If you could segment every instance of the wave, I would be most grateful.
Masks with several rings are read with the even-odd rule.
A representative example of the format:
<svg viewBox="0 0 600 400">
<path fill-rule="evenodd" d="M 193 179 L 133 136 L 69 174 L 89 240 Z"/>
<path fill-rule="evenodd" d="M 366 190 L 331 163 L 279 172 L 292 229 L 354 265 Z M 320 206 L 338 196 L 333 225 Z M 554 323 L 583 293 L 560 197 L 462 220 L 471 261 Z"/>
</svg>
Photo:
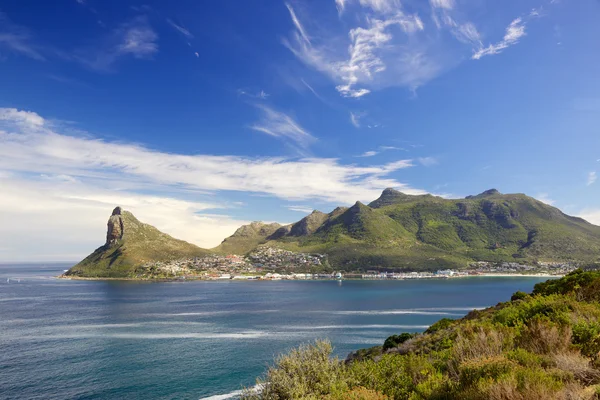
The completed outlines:
<svg viewBox="0 0 600 400">
<path fill-rule="evenodd" d="M 330 325 L 314 326 L 310 325 L 298 326 L 287 326 L 281 327 L 285 329 L 308 330 L 323 330 L 346 329 L 427 329 L 430 325 L 405 325 L 383 324 L 372 324 L 368 325 Z"/>
<path fill-rule="evenodd" d="M 463 315 L 447 311 L 443 311 L 408 309 L 399 309 L 397 310 L 357 310 L 335 311 L 330 311 L 326 313 L 338 315 L 445 315 L 458 316 Z"/>
<path fill-rule="evenodd" d="M 33 335 L 31 336 L 19 334 L 18 339 L 25 340 L 62 339 L 93 339 L 97 338 L 108 339 L 129 339 L 152 340 L 177 339 L 240 339 L 244 340 L 251 339 L 257 339 L 269 336 L 268 332 L 256 331 L 247 331 L 249 332 L 227 333 L 197 333 L 193 332 L 175 333 L 97 333 L 93 332 L 87 333 L 67 333 L 44 335 Z"/>
<path fill-rule="evenodd" d="M 234 398 L 238 398 L 242 395 L 243 391 L 244 390 L 237 390 L 226 394 L 214 395 L 206 397 L 200 398 L 200 400 L 225 400 Z M 260 392 L 262 388 L 261 385 L 255 385 L 254 387 L 249 390 L 255 392 Z"/>
</svg>

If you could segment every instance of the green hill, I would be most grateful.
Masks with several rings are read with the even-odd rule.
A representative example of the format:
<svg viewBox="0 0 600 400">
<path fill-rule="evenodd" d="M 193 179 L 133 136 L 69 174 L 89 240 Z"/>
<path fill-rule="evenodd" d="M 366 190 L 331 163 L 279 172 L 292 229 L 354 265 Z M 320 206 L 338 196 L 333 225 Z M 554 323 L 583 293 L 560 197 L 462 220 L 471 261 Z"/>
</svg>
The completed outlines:
<svg viewBox="0 0 600 400">
<path fill-rule="evenodd" d="M 464 268 L 474 261 L 511 262 L 531 263 L 540 261 L 553 262 L 600 262 L 600 227 L 591 224 L 582 219 L 566 215 L 558 209 L 523 194 L 502 194 L 493 189 L 462 199 L 446 199 L 430 195 L 408 195 L 392 189 L 386 189 L 379 198 L 368 205 L 357 202 L 353 207 L 339 207 L 328 213 L 315 211 L 295 223 L 283 226 L 276 223 L 255 222 L 243 226 L 210 252 L 221 254 L 245 254 L 263 245 L 301 252 L 327 254 L 329 263 L 335 269 L 356 270 L 360 269 L 431 270 L 442 268 Z M 171 260 L 205 255 L 209 251 L 171 237 L 146 224 L 141 223 L 130 213 L 117 208 L 109 220 L 107 242 L 69 271 L 67 275 L 97 277 L 130 277 L 133 268 L 146 262 Z"/>
<path fill-rule="evenodd" d="M 319 341 L 312 345 L 305 345 L 279 358 L 258 383 L 264 388 L 261 392 L 247 391 L 242 395 L 242 400 L 311 399 L 338 400 L 548 400 L 564 400 L 571 399 L 590 400 L 600 398 L 600 271 L 586 272 L 578 270 L 561 279 L 538 284 L 531 295 L 517 291 L 509 301 L 484 310 L 473 311 L 460 320 L 441 319 L 421 334 L 404 333 L 390 337 L 380 346 L 351 353 L 345 362 L 330 358 L 332 348 L 328 342 Z"/>
<path fill-rule="evenodd" d="M 152 226 L 139 221 L 129 212 L 117 207 L 109 218 L 106 243 L 68 271 L 64 275 L 78 277 L 106 277 L 117 278 L 130 277 L 136 266 L 153 261 L 164 261 L 205 255 L 207 251 L 184 241 L 175 239 Z"/>
<path fill-rule="evenodd" d="M 367 206 L 359 202 L 350 208 L 338 208 L 328 214 L 316 211 L 294 224 L 279 228 L 271 235 L 255 235 L 248 239 L 237 237 L 235 249 L 246 250 L 261 244 L 285 248 L 289 250 L 305 252 L 323 252 L 329 255 L 331 265 L 337 268 L 353 269 L 363 267 L 387 269 L 434 269 L 442 267 L 463 268 L 471 261 L 520 262 L 553 261 L 558 262 L 590 262 L 600 260 L 600 228 L 579 218 L 568 216 L 556 208 L 522 194 L 502 194 L 494 189 L 462 199 L 446 199 L 430 195 L 408 195 L 392 189 L 386 189 L 379 198 Z"/>
</svg>

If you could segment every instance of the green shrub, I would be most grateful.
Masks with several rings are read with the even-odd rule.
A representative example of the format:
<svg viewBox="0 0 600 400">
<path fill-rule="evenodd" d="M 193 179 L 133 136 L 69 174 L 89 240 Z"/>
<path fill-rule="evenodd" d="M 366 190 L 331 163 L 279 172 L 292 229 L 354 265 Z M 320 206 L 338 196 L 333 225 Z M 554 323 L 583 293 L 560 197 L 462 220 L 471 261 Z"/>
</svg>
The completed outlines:
<svg viewBox="0 0 600 400">
<path fill-rule="evenodd" d="M 242 396 L 242 400 L 318 399 L 327 395 L 337 395 L 348 391 L 349 387 L 345 366 L 339 360 L 330 358 L 332 347 L 329 341 L 317 341 L 312 345 L 304 345 L 292 350 L 289 354 L 278 357 L 273 367 L 269 368 L 264 379 L 260 379 L 256 382 L 264 388 L 260 393 L 246 390 Z"/>
<path fill-rule="evenodd" d="M 402 333 L 399 335 L 393 335 L 387 338 L 384 343 L 383 345 L 383 349 L 384 351 L 398 346 L 399 345 L 416 336 L 416 334 L 408 333 Z"/>
<path fill-rule="evenodd" d="M 441 330 L 449 328 L 455 321 L 455 320 L 448 318 L 443 318 L 431 325 L 425 332 L 425 334 L 431 334 Z"/>
<path fill-rule="evenodd" d="M 523 300 L 529 297 L 529 294 L 526 293 L 521 291 L 516 291 L 511 297 L 511 301 Z"/>
<path fill-rule="evenodd" d="M 575 324 L 572 329 L 573 343 L 580 350 L 583 355 L 597 359 L 600 353 L 600 323 L 596 322 L 580 322 L 582 323 Z"/>
</svg>

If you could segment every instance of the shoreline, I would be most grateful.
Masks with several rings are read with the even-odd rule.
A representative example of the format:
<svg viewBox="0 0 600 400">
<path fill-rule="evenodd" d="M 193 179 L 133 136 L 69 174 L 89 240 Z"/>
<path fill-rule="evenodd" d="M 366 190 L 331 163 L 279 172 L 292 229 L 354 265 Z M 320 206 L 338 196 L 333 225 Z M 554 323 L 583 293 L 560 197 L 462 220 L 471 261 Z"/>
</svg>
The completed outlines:
<svg viewBox="0 0 600 400">
<path fill-rule="evenodd" d="M 559 274 L 555 275 L 546 273 L 534 274 L 489 273 L 482 273 L 470 275 L 429 277 L 421 277 L 394 279 L 386 278 L 346 278 L 338 279 L 334 278 L 328 279 L 238 279 L 205 279 L 201 277 L 148 278 L 114 277 L 81 277 L 60 275 L 55 277 L 57 279 L 86 281 L 111 281 L 156 282 L 193 282 L 197 281 L 216 282 L 248 282 L 261 281 L 259 282 L 274 281 L 278 282 L 285 281 L 401 281 L 424 280 L 446 280 L 466 278 L 497 277 L 508 278 L 517 277 L 526 278 L 524 277 L 537 278 L 562 278 L 566 274 Z"/>
</svg>

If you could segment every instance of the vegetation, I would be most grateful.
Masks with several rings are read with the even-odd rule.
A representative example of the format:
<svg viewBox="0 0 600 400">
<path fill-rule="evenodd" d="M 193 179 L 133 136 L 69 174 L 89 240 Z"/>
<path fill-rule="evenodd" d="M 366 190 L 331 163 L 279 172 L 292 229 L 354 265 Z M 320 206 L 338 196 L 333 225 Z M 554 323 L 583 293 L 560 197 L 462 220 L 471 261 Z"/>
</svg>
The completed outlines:
<svg viewBox="0 0 600 400">
<path fill-rule="evenodd" d="M 561 279 L 538 284 L 530 296 L 518 291 L 510 301 L 485 310 L 473 311 L 460 320 L 443 319 L 421 334 L 404 334 L 392 336 L 382 346 L 356 352 L 344 362 L 330 357 L 332 350 L 330 343 L 319 341 L 312 345 L 306 345 L 278 358 L 275 364 L 259 382 L 264 388 L 262 392 L 246 392 L 242 398 L 246 400 L 320 399 L 390 399 L 398 400 L 485 399 L 510 400 L 569 399 L 600 399 L 600 272 L 578 270 Z"/>
<path fill-rule="evenodd" d="M 123 278 L 132 277 L 136 267 L 149 261 L 162 261 L 206 255 L 208 251 L 181 240 L 175 239 L 152 226 L 139 221 L 130 212 L 124 211 L 120 216 L 123 222 L 123 236 L 114 243 L 108 243 L 98 248 L 90 255 L 69 270 L 65 275 L 70 276 L 76 276 L 110 278 Z"/>
<path fill-rule="evenodd" d="M 470 262 L 476 261 L 533 263 L 538 261 L 571 262 L 594 264 L 600 262 L 600 228 L 578 218 L 565 215 L 560 210 L 521 194 L 504 195 L 494 190 L 462 199 L 445 199 L 429 195 L 412 196 L 387 188 L 378 199 L 367 205 L 358 202 L 350 208 L 339 207 L 328 214 L 315 211 L 298 222 L 285 226 L 255 222 L 241 227 L 217 247 L 209 251 L 175 239 L 146 224 L 142 224 L 128 212 L 123 213 L 125 235 L 118 243 L 101 247 L 71 270 L 70 275 L 94 277 L 123 277 L 131 275 L 133 268 L 145 262 L 166 261 L 211 253 L 244 255 L 262 245 L 299 252 L 327 254 L 332 269 L 351 271 L 370 269 L 408 271 L 466 268 Z"/>
<path fill-rule="evenodd" d="M 246 238 L 235 235 L 225 241 L 219 249 L 247 251 L 261 243 L 294 251 L 327 253 L 332 266 L 339 269 L 354 270 L 365 268 L 374 269 L 421 270 L 445 268 L 461 269 L 474 261 L 507 262 L 568 261 L 593 263 L 600 261 L 600 228 L 579 218 L 567 216 L 557 209 L 522 194 L 502 195 L 496 189 L 462 199 L 445 199 L 429 195 L 415 196 L 405 194 L 392 189 L 385 189 L 380 198 L 367 205 L 358 202 L 351 208 L 339 208 L 328 214 L 314 212 L 297 223 L 280 228 L 271 233 L 267 230 Z M 236 246 L 223 247 L 232 244 Z"/>
</svg>

